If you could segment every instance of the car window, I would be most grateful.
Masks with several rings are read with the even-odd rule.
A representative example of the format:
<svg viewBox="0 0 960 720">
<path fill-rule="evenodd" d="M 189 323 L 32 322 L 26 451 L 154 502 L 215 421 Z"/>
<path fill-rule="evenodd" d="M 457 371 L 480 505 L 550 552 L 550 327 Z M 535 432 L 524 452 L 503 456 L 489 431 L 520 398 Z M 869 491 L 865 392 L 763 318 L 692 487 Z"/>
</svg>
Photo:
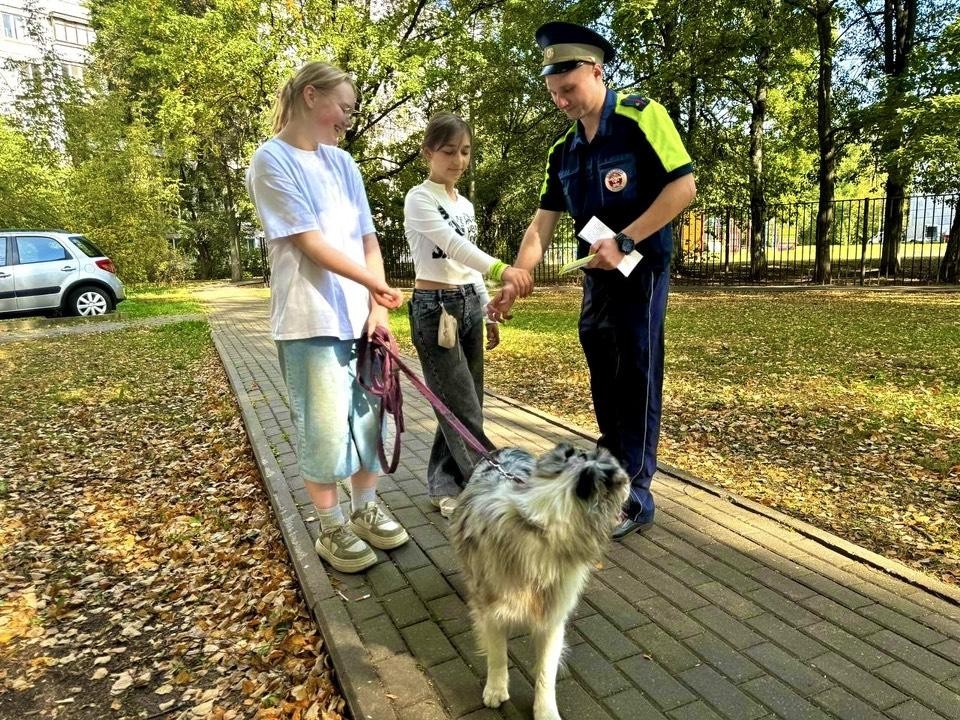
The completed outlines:
<svg viewBox="0 0 960 720">
<path fill-rule="evenodd" d="M 0 266 L 3 266 L 7 264 L 7 238 L 3 237 L 0 237 Z"/>
<path fill-rule="evenodd" d="M 19 236 L 16 240 L 20 263 L 26 264 L 62 260 L 70 258 L 63 246 L 53 238 L 38 236 Z"/>
<path fill-rule="evenodd" d="M 80 235 L 69 236 L 69 240 L 82 252 L 89 257 L 103 257 L 104 253 L 93 243 L 85 237 Z"/>
</svg>

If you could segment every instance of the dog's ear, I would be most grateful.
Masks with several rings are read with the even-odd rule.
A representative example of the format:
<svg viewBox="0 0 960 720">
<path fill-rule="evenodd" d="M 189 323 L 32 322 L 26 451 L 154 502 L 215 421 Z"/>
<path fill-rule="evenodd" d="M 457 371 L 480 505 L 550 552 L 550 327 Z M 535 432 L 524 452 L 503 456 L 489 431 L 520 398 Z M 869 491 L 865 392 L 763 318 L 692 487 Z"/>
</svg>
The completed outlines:
<svg viewBox="0 0 960 720">
<path fill-rule="evenodd" d="M 608 483 L 607 473 L 602 468 L 593 463 L 588 463 L 582 467 L 578 475 L 575 491 L 577 496 L 582 500 L 587 501 L 594 495 L 599 482 Z"/>
<path fill-rule="evenodd" d="M 536 473 L 542 477 L 553 477 L 560 474 L 565 468 L 572 457 L 577 454 L 577 450 L 567 443 L 558 443 L 554 448 L 540 456 L 537 460 L 536 467 Z"/>
</svg>

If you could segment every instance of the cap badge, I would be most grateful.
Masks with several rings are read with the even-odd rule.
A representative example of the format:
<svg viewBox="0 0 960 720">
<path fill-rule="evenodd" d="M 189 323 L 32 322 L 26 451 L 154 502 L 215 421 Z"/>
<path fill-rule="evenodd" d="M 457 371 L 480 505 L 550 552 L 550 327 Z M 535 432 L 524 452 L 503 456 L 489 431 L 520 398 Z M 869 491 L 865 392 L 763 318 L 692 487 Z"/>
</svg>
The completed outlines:
<svg viewBox="0 0 960 720">
<path fill-rule="evenodd" d="M 627 174 L 622 169 L 616 168 L 609 171 L 604 178 L 604 182 L 607 189 L 612 192 L 620 192 L 625 188 L 628 182 Z"/>
<path fill-rule="evenodd" d="M 544 59 L 547 61 L 551 61 L 556 53 L 556 49 L 551 46 L 544 49 Z"/>
</svg>

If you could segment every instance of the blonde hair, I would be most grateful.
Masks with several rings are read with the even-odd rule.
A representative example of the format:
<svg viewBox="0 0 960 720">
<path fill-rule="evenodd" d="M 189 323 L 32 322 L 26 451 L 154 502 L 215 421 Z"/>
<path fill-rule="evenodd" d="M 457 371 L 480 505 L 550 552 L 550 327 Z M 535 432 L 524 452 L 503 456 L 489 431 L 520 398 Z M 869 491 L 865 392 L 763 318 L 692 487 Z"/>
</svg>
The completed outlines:
<svg viewBox="0 0 960 720">
<path fill-rule="evenodd" d="M 312 86 L 322 93 L 328 93 L 344 82 L 349 83 L 356 93 L 356 87 L 351 77 L 344 71 L 327 63 L 316 61 L 311 61 L 301 67 L 296 74 L 286 81 L 278 93 L 274 107 L 272 124 L 274 134 L 279 133 L 291 119 L 295 110 L 302 101 L 302 92 L 308 86 Z"/>
</svg>

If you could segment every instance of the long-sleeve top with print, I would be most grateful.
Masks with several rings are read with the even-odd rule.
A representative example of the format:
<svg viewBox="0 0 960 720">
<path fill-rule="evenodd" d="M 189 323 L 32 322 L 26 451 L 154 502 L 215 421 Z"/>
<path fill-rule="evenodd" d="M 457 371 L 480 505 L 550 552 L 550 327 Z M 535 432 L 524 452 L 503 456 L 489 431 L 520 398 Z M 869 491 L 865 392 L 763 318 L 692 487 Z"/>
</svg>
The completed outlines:
<svg viewBox="0 0 960 720">
<path fill-rule="evenodd" d="M 454 285 L 474 284 L 483 306 L 490 300 L 482 278 L 497 260 L 476 246 L 477 228 L 472 202 L 458 193 L 455 201 L 449 197 L 444 186 L 426 179 L 407 193 L 404 208 L 404 231 L 411 253 L 417 279 L 427 280 Z"/>
</svg>

